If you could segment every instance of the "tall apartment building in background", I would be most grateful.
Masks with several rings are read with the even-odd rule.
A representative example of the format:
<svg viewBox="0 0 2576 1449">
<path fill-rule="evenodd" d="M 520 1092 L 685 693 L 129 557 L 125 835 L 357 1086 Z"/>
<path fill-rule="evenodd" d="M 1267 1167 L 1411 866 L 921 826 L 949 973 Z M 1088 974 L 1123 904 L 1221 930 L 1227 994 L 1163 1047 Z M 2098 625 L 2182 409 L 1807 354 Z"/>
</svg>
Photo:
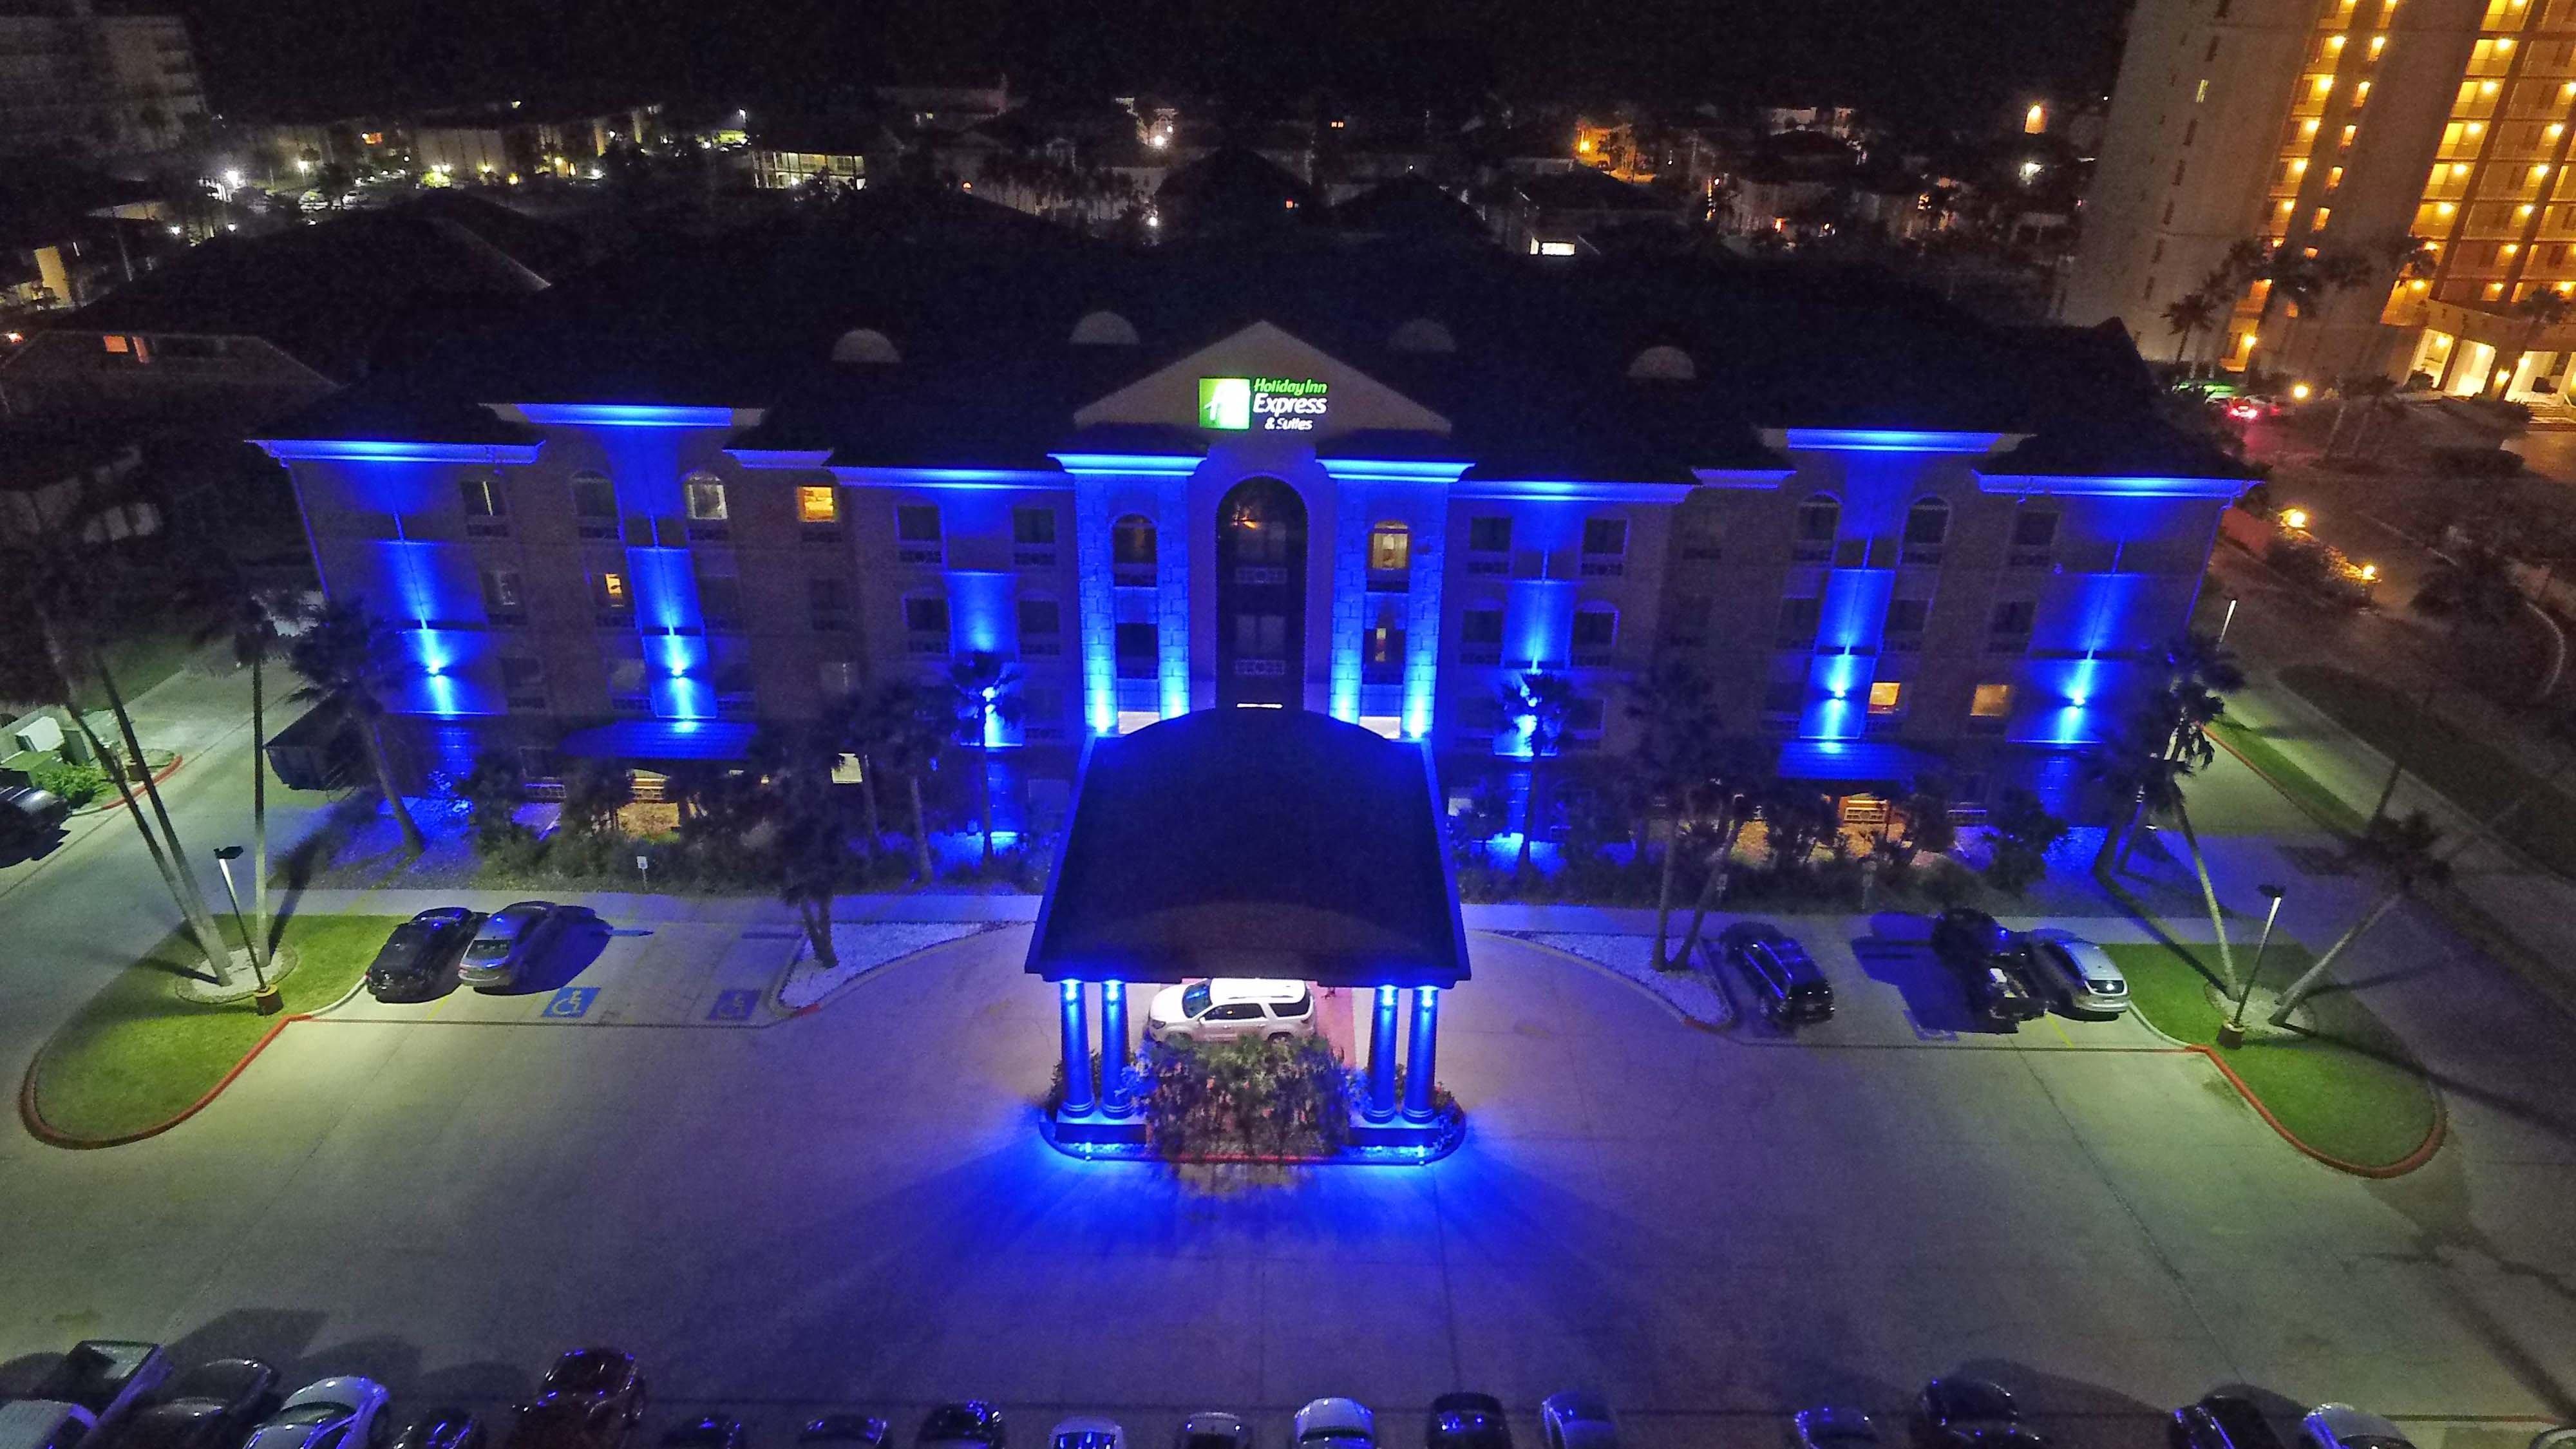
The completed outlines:
<svg viewBox="0 0 2576 1449">
<path fill-rule="evenodd" d="M 2183 343 L 2163 317 L 2242 238 L 2367 261 L 2364 281 L 2323 298 L 2305 317 L 2250 285 L 2218 327 L 2189 343 L 2189 356 L 2325 380 L 2357 373 L 2428 374 L 2446 392 L 2524 397 L 2559 395 L 2576 348 L 2576 326 L 2534 315 L 2534 293 L 2576 294 L 2576 184 L 2567 177 L 2570 121 L 2576 121 L 2576 0 L 2142 0 L 2134 16 L 2063 316 L 2080 324 L 2120 317 L 2149 357 L 2183 356 Z M 2400 275 L 2408 238 L 2429 247 L 2429 263 Z"/>
<path fill-rule="evenodd" d="M 176 15 L 99 14 L 88 0 L 0 0 L 0 155 L 99 157 L 143 155 L 171 150 L 207 121 L 207 108 L 186 26 Z"/>
</svg>

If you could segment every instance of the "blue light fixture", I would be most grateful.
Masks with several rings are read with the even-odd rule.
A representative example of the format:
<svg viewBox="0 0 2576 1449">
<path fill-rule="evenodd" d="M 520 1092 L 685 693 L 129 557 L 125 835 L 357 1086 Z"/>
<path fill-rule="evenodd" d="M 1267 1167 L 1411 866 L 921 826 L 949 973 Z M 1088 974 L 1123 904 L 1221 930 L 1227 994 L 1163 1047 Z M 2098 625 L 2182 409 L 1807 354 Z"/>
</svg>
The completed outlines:
<svg viewBox="0 0 2576 1449">
<path fill-rule="evenodd" d="M 2006 435 L 1998 432 L 1976 432 L 1835 428 L 1792 428 L 1784 430 L 1787 445 L 1791 450 L 1924 453 L 1941 454 L 1986 454 Z"/>
<path fill-rule="evenodd" d="M 518 405 L 518 410 L 530 423 L 542 426 L 656 427 L 664 428 L 731 428 L 739 424 L 736 410 L 729 407 L 585 403 L 528 403 Z"/>
</svg>

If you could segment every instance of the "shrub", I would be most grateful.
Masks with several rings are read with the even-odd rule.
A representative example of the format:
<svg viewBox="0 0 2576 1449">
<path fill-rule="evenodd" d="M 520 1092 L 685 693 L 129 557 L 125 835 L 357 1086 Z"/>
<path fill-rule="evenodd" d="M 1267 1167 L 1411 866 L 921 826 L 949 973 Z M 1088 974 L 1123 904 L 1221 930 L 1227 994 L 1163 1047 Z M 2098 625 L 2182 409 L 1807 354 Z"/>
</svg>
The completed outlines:
<svg viewBox="0 0 2576 1449">
<path fill-rule="evenodd" d="M 105 771 L 97 766 L 50 760 L 35 765 L 27 771 L 30 783 L 36 788 L 52 793 L 72 807 L 88 805 L 108 790 L 109 780 Z"/>
<path fill-rule="evenodd" d="M 1154 1150 L 1168 1158 L 1240 1154 L 1295 1157 L 1334 1155 L 1348 1144 L 1354 1090 L 1353 1075 L 1321 1037 L 1273 1041 L 1250 1039 L 1183 1050 L 1149 1047 L 1138 1063 L 1139 1101 Z"/>
<path fill-rule="evenodd" d="M 2458 477 L 2491 478 L 2512 477 L 2519 473 L 2523 462 L 2519 455 L 2499 447 L 2474 447 L 2450 446 L 2429 449 L 2436 471 Z"/>
</svg>

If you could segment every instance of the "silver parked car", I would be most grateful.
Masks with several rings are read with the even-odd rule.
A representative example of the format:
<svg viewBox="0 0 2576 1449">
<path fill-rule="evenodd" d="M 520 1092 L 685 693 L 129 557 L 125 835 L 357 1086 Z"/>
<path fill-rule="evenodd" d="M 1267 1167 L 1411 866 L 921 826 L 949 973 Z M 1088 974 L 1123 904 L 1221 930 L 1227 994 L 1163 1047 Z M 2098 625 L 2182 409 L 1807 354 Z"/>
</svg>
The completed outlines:
<svg viewBox="0 0 2576 1449">
<path fill-rule="evenodd" d="M 1545 1449 L 1617 1449 L 1618 1437 L 1610 1406 L 1600 1394 L 1571 1389 L 1549 1396 L 1541 1404 L 1541 1420 Z"/>
<path fill-rule="evenodd" d="M 2026 944 L 2028 974 L 2033 983 L 2047 990 L 2067 1009 L 2104 1014 L 2127 1012 L 2130 1000 L 2124 974 L 2099 945 L 2059 930 L 2031 932 Z"/>
<path fill-rule="evenodd" d="M 359 1376 L 337 1376 L 320 1380 L 288 1396 L 275 1414 L 253 1432 L 242 1449 L 368 1449 L 383 1438 L 390 1393 L 379 1383 Z"/>
<path fill-rule="evenodd" d="M 2389 1420 L 2343 1403 L 2324 1403 L 2312 1409 L 2301 1422 L 2302 1449 L 2415 1449 L 2400 1429 Z"/>
<path fill-rule="evenodd" d="M 464 951 L 459 968 L 460 984 L 479 989 L 507 989 L 515 984 L 529 962 L 556 939 L 580 908 L 560 906 L 546 901 L 525 901 L 512 904 L 486 919 Z"/>
<path fill-rule="evenodd" d="M 1375 1449 L 1374 1421 L 1372 1412 L 1352 1398 L 1325 1397 L 1310 1401 L 1296 1413 L 1293 1423 L 1295 1436 L 1300 1449 Z"/>
<path fill-rule="evenodd" d="M 1251 1038 L 1279 1041 L 1314 1034 L 1315 1001 L 1304 981 L 1219 978 L 1163 989 L 1152 998 L 1147 1014 L 1146 1030 L 1151 1039 L 1179 1048 Z"/>
</svg>

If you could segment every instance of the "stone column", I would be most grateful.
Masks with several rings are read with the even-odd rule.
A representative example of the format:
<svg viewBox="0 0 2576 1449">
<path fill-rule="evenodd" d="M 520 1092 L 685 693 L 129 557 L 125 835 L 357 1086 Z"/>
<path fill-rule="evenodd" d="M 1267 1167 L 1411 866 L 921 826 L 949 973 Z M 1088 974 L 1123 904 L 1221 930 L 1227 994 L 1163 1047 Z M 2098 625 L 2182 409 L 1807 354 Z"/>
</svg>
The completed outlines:
<svg viewBox="0 0 2576 1449">
<path fill-rule="evenodd" d="M 1130 1058 L 1125 983 L 1119 979 L 1101 982 L 1101 1109 L 1111 1117 L 1125 1117 L 1134 1108 L 1125 1080 Z"/>
<path fill-rule="evenodd" d="M 1391 1120 L 1396 1116 L 1395 1082 L 1400 1026 L 1398 1019 L 1400 988 L 1388 985 L 1374 987 L 1374 1007 L 1367 1065 L 1367 1086 L 1361 1114 L 1369 1121 L 1383 1123 Z"/>
<path fill-rule="evenodd" d="M 1061 1042 L 1065 1088 L 1059 1115 L 1088 1113 L 1094 1108 L 1084 984 L 1076 979 L 1060 982 Z"/>
<path fill-rule="evenodd" d="M 1435 1086 L 1439 988 L 1424 986 L 1414 988 L 1414 1003 L 1402 1113 L 1407 1122 L 1430 1123 L 1435 1117 L 1431 1094 Z"/>
</svg>

